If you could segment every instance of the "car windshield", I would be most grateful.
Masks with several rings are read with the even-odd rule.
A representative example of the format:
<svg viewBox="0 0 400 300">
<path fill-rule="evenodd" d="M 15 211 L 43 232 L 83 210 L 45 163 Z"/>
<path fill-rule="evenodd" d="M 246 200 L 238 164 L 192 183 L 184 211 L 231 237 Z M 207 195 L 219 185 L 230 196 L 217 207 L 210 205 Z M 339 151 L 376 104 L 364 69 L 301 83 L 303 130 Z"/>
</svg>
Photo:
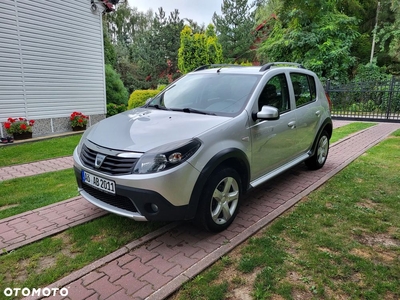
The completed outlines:
<svg viewBox="0 0 400 300">
<path fill-rule="evenodd" d="M 150 101 L 147 107 L 154 107 L 160 109 L 166 109 L 194 113 L 201 113 L 215 115 L 234 116 L 240 113 L 244 108 L 249 98 L 261 77 L 257 75 L 231 74 L 224 74 L 216 72 L 216 73 L 199 74 L 193 73 L 185 76 L 171 85 L 163 92 Z"/>
</svg>

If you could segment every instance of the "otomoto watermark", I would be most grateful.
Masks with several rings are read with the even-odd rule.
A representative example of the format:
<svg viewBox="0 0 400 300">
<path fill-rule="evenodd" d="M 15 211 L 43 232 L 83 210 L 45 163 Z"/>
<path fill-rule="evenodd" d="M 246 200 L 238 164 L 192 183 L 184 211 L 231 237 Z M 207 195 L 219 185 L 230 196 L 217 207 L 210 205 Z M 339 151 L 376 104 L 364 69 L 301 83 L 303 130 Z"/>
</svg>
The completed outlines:
<svg viewBox="0 0 400 300">
<path fill-rule="evenodd" d="M 65 287 L 61 288 L 31 288 L 33 289 L 27 288 L 10 288 L 8 287 L 4 289 L 3 294 L 8 297 L 17 296 L 21 296 L 26 297 L 31 296 L 46 297 L 59 295 L 64 297 L 69 295 L 68 294 L 68 288 Z"/>
</svg>

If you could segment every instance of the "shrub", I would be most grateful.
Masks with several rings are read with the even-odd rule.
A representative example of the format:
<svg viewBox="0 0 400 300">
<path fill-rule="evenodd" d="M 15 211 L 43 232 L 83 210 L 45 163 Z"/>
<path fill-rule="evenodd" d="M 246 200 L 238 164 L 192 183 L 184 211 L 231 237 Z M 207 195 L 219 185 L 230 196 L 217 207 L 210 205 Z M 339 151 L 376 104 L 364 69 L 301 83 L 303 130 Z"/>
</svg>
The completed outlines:
<svg viewBox="0 0 400 300">
<path fill-rule="evenodd" d="M 390 75 L 386 73 L 386 68 L 384 67 L 380 67 L 375 64 L 371 64 L 369 63 L 365 65 L 360 65 L 358 66 L 356 75 L 354 79 L 355 82 L 373 82 L 373 81 L 377 82 L 390 80 Z"/>
<path fill-rule="evenodd" d="M 164 85 L 160 85 L 157 90 L 137 90 L 132 93 L 129 99 L 128 104 L 128 109 L 139 107 L 145 104 L 146 100 L 155 96 L 167 86 Z"/>
<path fill-rule="evenodd" d="M 125 111 L 126 110 L 126 106 L 127 105 L 123 104 L 118 105 L 114 103 L 111 103 L 107 104 L 107 115 L 105 116 L 109 117 Z"/>
<path fill-rule="evenodd" d="M 125 88 L 123 83 L 118 73 L 109 65 L 105 65 L 106 92 L 106 95 L 107 103 L 124 104 L 126 104 L 129 96 L 127 89 Z"/>
<path fill-rule="evenodd" d="M 372 112 L 376 110 L 378 108 L 373 100 L 368 100 L 367 102 L 363 103 L 364 102 L 358 103 L 354 103 L 350 106 L 349 111 L 354 112 Z"/>
<path fill-rule="evenodd" d="M 128 109 L 139 107 L 145 104 L 146 100 L 149 98 L 151 98 L 158 94 L 160 92 L 157 90 L 135 90 L 131 95 L 128 102 Z"/>
</svg>

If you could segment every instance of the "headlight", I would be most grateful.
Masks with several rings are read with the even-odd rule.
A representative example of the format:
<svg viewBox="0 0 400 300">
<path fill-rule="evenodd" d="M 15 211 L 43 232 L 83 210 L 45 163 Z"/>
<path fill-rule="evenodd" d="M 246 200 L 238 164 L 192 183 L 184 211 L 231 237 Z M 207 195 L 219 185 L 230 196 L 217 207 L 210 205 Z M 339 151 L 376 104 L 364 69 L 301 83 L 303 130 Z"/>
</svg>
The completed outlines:
<svg viewBox="0 0 400 300">
<path fill-rule="evenodd" d="M 149 151 L 142 155 L 138 162 L 136 164 L 133 173 L 138 174 L 145 174 L 154 173 L 169 169 L 174 167 L 182 163 L 191 157 L 201 146 L 201 142 L 196 139 L 191 140 L 185 140 L 178 144 L 177 143 L 173 143 L 161 146 Z"/>
</svg>

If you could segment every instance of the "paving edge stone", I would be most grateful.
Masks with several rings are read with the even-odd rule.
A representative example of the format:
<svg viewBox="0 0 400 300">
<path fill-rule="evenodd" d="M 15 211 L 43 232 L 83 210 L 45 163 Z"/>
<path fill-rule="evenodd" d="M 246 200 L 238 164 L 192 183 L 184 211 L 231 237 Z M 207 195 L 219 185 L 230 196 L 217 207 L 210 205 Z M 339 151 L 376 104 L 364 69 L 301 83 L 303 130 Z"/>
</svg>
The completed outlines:
<svg viewBox="0 0 400 300">
<path fill-rule="evenodd" d="M 155 300 L 164 299 L 179 289 L 183 284 L 196 276 L 219 260 L 222 256 L 227 254 L 239 245 L 261 230 L 267 225 L 284 213 L 313 191 L 324 184 L 328 180 L 342 170 L 366 151 L 379 143 L 388 137 L 392 133 L 388 133 L 375 141 L 361 151 L 357 152 L 350 158 L 344 162 L 339 166 L 328 173 L 306 189 L 289 200 L 285 203 L 257 222 L 240 233 L 235 237 L 231 239 L 229 243 L 222 246 L 202 259 L 193 266 L 149 296 L 145 300 Z M 334 143 L 339 145 L 344 139 Z"/>
<path fill-rule="evenodd" d="M 64 287 L 82 277 L 106 264 L 126 254 L 135 248 L 139 247 L 148 242 L 180 225 L 183 222 L 173 222 L 146 235 L 138 239 L 123 246 L 119 249 L 96 261 L 68 275 L 46 287 L 50 289 L 55 288 L 60 288 Z M 36 297 L 34 296 L 30 296 L 23 299 L 35 300 L 45 298 L 41 296 Z"/>
<path fill-rule="evenodd" d="M 356 153 L 337 167 L 332 170 L 306 189 L 295 196 L 263 218 L 258 221 L 230 240 L 230 242 L 221 246 L 172 280 L 149 296 L 145 299 L 153 300 L 164 299 L 176 291 L 186 282 L 193 278 L 216 262 L 221 257 L 225 255 L 252 236 L 296 204 L 303 198 L 319 187 L 355 160 L 362 154 L 388 137 L 394 130 L 383 135 L 369 144 L 364 148 Z M 128 244 L 116 251 L 70 274 L 47 287 L 48 288 L 61 288 L 106 264 L 124 255 L 133 249 L 138 247 L 178 226 L 182 222 L 174 222 L 152 232 L 143 237 Z M 331 145 L 331 147 L 340 143 L 347 139 L 342 139 Z M 44 297 L 27 297 L 26 299 L 41 299 Z"/>
</svg>

